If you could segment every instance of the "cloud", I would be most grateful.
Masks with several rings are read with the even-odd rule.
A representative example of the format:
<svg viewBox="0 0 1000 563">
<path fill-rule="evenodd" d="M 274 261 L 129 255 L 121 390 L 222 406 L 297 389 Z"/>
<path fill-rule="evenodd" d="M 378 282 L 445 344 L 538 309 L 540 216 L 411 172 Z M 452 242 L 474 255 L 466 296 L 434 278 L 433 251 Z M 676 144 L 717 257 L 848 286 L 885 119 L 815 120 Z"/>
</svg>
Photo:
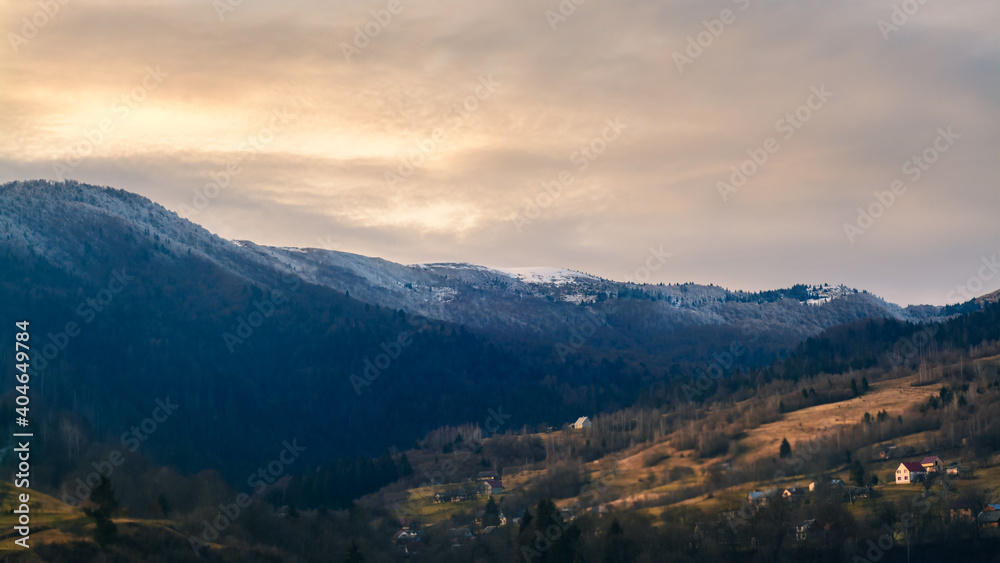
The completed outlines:
<svg viewBox="0 0 1000 563">
<path fill-rule="evenodd" d="M 293 112 L 296 118 L 260 147 L 227 189 L 195 220 L 224 236 L 272 244 L 314 246 L 317 239 L 332 237 L 347 250 L 401 261 L 456 260 L 499 266 L 550 264 L 623 279 L 654 245 L 668 244 L 675 257 L 652 281 L 696 281 L 752 290 L 808 282 L 847 282 L 896 300 L 942 302 L 950 287 L 1000 242 L 997 210 L 998 93 L 998 5 L 987 0 L 962 3 L 927 2 L 885 40 L 877 21 L 892 18 L 893 2 L 847 2 L 590 0 L 552 27 L 547 11 L 559 13 L 559 1 L 508 0 L 411 2 L 384 24 L 389 1 L 243 3 L 220 19 L 211 2 L 69 2 L 37 35 L 0 59 L 0 78 L 18 87 L 0 90 L 0 159 L 2 180 L 53 176 L 52 163 L 67 159 L 104 119 L 115 125 L 68 176 L 140 192 L 173 209 L 190 202 L 194 191 L 241 154 L 241 146 L 264 133 L 275 111 Z M 933 142 L 938 128 L 950 126 L 963 137 L 853 245 L 842 227 L 901 175 L 902 164 Z M 722 201 L 717 183 L 769 137 L 781 145 L 737 193 Z M 520 234 L 511 219 L 566 169 L 574 179 Z M 787 139 L 777 122 L 807 102 L 812 87 L 823 85 L 835 94 Z M 617 117 L 629 127 L 582 171 L 572 158 Z M 123 118 L 114 105 L 140 86 L 150 66 L 169 74 Z M 0 14 L 0 28 L 16 34 L 37 7 L 27 4 Z M 399 183 L 386 178 L 409 161 L 414 170 Z M 484 79 L 498 84 L 489 96 L 476 98 Z M 699 53 L 679 72 L 675 54 Z M 688 52 L 691 39 L 708 44 Z M 358 51 L 345 59 L 343 43 Z M 729 9 L 732 23 L 718 24 Z"/>
</svg>

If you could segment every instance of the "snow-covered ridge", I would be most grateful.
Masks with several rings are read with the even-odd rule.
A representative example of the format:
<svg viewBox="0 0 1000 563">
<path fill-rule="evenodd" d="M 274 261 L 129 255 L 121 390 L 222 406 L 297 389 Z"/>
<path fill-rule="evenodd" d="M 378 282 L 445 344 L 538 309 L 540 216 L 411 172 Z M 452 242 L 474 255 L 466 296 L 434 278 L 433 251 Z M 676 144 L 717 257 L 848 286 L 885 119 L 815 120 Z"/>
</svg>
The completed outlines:
<svg viewBox="0 0 1000 563">
<path fill-rule="evenodd" d="M 530 284 L 564 285 L 580 280 L 599 280 L 599 278 L 574 270 L 550 267 L 493 268 L 467 263 L 425 263 L 423 264 L 415 264 L 411 267 L 423 269 L 442 269 L 465 270 L 493 273 L 509 277 Z"/>
<path fill-rule="evenodd" d="M 830 286 L 826 284 L 822 286 L 814 286 L 809 288 L 811 296 L 811 298 L 802 302 L 808 305 L 819 305 L 827 303 L 837 298 L 858 293 L 858 290 L 843 285 L 835 286 Z"/>
<path fill-rule="evenodd" d="M 596 280 L 599 278 L 573 270 L 548 267 L 522 267 L 520 268 L 494 268 L 494 270 L 520 280 L 526 283 L 537 284 L 543 284 L 562 285 L 574 282 L 581 279 Z"/>
</svg>

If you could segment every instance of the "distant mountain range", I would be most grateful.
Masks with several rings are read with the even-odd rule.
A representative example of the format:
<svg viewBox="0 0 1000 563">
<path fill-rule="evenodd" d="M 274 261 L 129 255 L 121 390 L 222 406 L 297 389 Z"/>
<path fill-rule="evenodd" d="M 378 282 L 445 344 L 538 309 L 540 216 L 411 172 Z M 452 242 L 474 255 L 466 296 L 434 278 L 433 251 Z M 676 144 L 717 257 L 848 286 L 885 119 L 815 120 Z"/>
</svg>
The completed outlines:
<svg viewBox="0 0 1000 563">
<path fill-rule="evenodd" d="M 496 269 L 462 263 L 406 265 L 334 250 L 279 248 L 223 239 L 145 198 L 125 191 L 70 182 L 29 181 L 0 184 L 0 311 L 6 320 L 30 316 L 38 320 L 38 338 L 60 339 L 68 321 L 84 327 L 54 358 L 46 359 L 44 398 L 54 409 L 47 424 L 59 425 L 70 419 L 97 440 L 115 436 L 142 416 L 154 399 L 167 394 L 182 401 L 176 439 L 150 440 L 150 450 L 189 467 L 218 466 L 227 461 L 254 463 L 264 442 L 302 436 L 312 439 L 316 459 L 410 443 L 439 424 L 473 421 L 499 403 L 519 412 L 516 424 L 557 423 L 580 414 L 627 405 L 657 381 L 680 376 L 738 340 L 753 345 L 732 367 L 768 364 L 782 352 L 826 328 L 870 317 L 923 323 L 981 307 L 973 301 L 959 307 L 897 306 L 868 293 L 843 287 L 797 285 L 790 288 L 751 293 L 693 284 L 647 285 L 612 281 L 570 270 L 551 268 Z M 415 339 L 366 385 L 351 384 L 407 330 Z M 130 281 L 114 293 L 113 278 Z"/>
</svg>

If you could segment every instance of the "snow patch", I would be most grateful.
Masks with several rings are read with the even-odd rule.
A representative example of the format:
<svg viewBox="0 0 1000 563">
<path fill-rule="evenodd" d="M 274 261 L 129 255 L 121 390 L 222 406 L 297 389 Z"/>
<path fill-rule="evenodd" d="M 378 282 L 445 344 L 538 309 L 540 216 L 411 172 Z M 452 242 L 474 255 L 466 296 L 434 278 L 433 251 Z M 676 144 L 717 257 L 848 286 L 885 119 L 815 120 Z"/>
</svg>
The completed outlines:
<svg viewBox="0 0 1000 563">
<path fill-rule="evenodd" d="M 518 279 L 526 283 L 535 284 L 541 284 L 562 285 L 572 283 L 580 279 L 596 280 L 596 278 L 587 274 L 572 270 L 547 267 L 523 267 L 519 268 L 494 268 L 494 270 L 513 278 Z"/>
</svg>

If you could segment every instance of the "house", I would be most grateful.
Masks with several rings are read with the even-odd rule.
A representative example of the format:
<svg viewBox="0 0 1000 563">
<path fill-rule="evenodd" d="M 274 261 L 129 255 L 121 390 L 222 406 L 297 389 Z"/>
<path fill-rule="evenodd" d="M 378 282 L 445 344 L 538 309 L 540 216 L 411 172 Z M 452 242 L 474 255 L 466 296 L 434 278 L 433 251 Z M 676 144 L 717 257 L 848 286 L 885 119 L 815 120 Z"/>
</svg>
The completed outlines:
<svg viewBox="0 0 1000 563">
<path fill-rule="evenodd" d="M 599 517 L 605 516 L 608 512 L 607 505 L 605 504 L 598 504 L 598 505 L 590 507 L 589 510 L 591 513 Z"/>
<path fill-rule="evenodd" d="M 399 530 L 393 535 L 391 540 L 394 545 L 401 544 L 410 543 L 408 542 L 416 541 L 420 539 L 419 533 L 407 530 Z"/>
<path fill-rule="evenodd" d="M 939 457 L 935 456 L 925 457 L 921 462 L 921 466 L 925 469 L 927 473 L 932 473 L 939 472 L 943 469 L 944 465 L 943 461 Z"/>
<path fill-rule="evenodd" d="M 463 545 L 471 541 L 475 540 L 475 536 L 468 527 L 462 527 L 458 528 L 451 528 L 449 531 L 449 536 L 452 543 L 452 548 L 459 548 Z"/>
<path fill-rule="evenodd" d="M 803 524 L 796 527 L 796 541 L 806 541 L 815 537 L 818 535 L 819 529 L 814 518 L 803 522 Z"/>
<path fill-rule="evenodd" d="M 584 416 L 577 419 L 572 425 L 573 429 L 577 429 L 592 428 L 592 423 L 588 417 Z"/>
<path fill-rule="evenodd" d="M 844 482 L 840 479 L 832 479 L 829 483 L 829 487 L 844 487 Z M 817 486 L 823 486 L 815 481 L 809 484 L 808 488 L 809 492 L 815 492 Z"/>
<path fill-rule="evenodd" d="M 961 520 L 971 522 L 974 520 L 973 513 L 974 508 L 971 502 L 964 500 L 956 500 L 949 503 L 949 514 L 952 521 L 957 521 Z"/>
<path fill-rule="evenodd" d="M 484 471 L 477 474 L 476 480 L 482 482 L 480 481 L 499 480 L 501 476 L 495 471 Z"/>
<path fill-rule="evenodd" d="M 1000 510 L 993 509 L 991 510 L 983 510 L 978 516 L 978 523 L 980 527 L 987 528 L 996 528 L 1000 527 Z"/>
<path fill-rule="evenodd" d="M 450 502 L 464 502 L 469 500 L 469 494 L 465 491 L 459 491 L 452 494 L 450 498 Z"/>
<path fill-rule="evenodd" d="M 519 525 L 522 521 L 525 513 L 525 509 L 517 509 L 512 513 L 511 523 L 514 525 Z"/>
<path fill-rule="evenodd" d="M 499 495 L 504 492 L 501 480 L 487 480 L 480 482 L 478 491 L 481 496 Z"/>
<path fill-rule="evenodd" d="M 868 486 L 869 487 L 851 487 L 850 492 L 851 498 L 856 499 L 863 499 L 872 498 L 877 496 L 876 491 L 872 487 Z"/>
<path fill-rule="evenodd" d="M 452 496 L 450 493 L 444 492 L 436 492 L 433 497 L 433 502 L 436 503 L 449 502 Z"/>
<path fill-rule="evenodd" d="M 895 472 L 895 480 L 896 484 L 905 484 L 918 482 L 923 480 L 927 474 L 925 469 L 922 464 L 914 462 L 902 462 Z"/>
<path fill-rule="evenodd" d="M 747 502 L 752 505 L 760 507 L 767 505 L 770 499 L 778 495 L 780 491 L 777 489 L 769 489 L 765 491 L 753 491 L 748 494 L 747 498 Z"/>
<path fill-rule="evenodd" d="M 897 446 L 893 444 L 889 443 L 884 445 L 879 451 L 879 458 L 883 460 L 891 459 L 897 455 Z"/>
<path fill-rule="evenodd" d="M 791 498 L 800 499 L 804 497 L 806 492 L 804 489 L 797 487 L 792 487 L 785 489 L 782 493 L 783 498 Z"/>
</svg>

